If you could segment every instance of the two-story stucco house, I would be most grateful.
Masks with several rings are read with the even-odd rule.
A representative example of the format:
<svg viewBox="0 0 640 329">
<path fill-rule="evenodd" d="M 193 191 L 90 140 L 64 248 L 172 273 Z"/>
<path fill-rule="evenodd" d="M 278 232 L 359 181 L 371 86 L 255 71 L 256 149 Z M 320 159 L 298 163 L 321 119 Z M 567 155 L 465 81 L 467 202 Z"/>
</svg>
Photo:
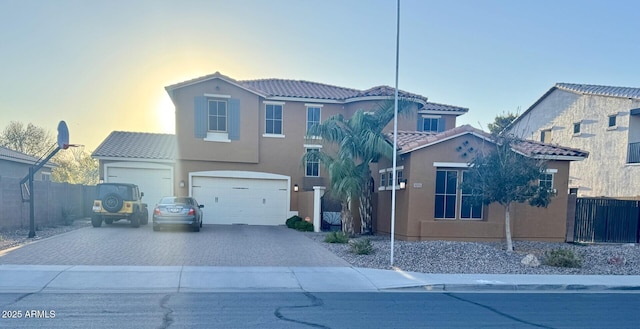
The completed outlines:
<svg viewBox="0 0 640 329">
<path fill-rule="evenodd" d="M 582 162 L 574 163 L 571 167 L 569 185 L 570 192 L 583 196 L 598 197 L 596 196 L 634 198 L 640 197 L 640 88 L 633 88 L 563 83 L 557 83 L 511 124 L 506 131 L 511 134 L 524 138 L 581 149 L 590 152 L 589 158 Z"/>
<path fill-rule="evenodd" d="M 174 175 L 174 193 L 193 196 L 206 207 L 204 223 L 228 224 L 237 223 L 271 225 L 280 225 L 291 215 L 311 216 L 313 209 L 313 200 L 298 195 L 312 195 L 303 191 L 313 191 L 314 186 L 326 186 L 329 181 L 318 162 L 301 163 L 303 152 L 324 147 L 320 140 L 306 137 L 308 128 L 338 114 L 349 117 L 358 109 L 373 111 L 393 97 L 395 89 L 385 86 L 374 87 L 367 90 L 359 90 L 306 81 L 273 79 L 239 81 L 218 73 L 165 87 L 176 108 L 176 134 L 177 146 Z M 413 100 L 414 114 L 399 120 L 399 129 L 439 132 L 456 127 L 456 117 L 469 111 L 465 108 L 427 102 L 426 97 L 401 91 L 399 96 Z"/>
</svg>

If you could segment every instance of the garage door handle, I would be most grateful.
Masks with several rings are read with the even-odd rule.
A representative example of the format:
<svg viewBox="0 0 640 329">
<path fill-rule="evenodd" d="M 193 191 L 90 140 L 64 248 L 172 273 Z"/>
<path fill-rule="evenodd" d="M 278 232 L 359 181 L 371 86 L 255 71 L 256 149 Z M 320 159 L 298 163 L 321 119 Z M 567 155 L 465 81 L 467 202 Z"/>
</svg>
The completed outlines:
<svg viewBox="0 0 640 329">
<path fill-rule="evenodd" d="M 263 199 L 263 204 L 266 204 L 266 199 Z"/>
<path fill-rule="evenodd" d="M 218 197 L 215 197 L 215 203 L 218 203 Z"/>
</svg>

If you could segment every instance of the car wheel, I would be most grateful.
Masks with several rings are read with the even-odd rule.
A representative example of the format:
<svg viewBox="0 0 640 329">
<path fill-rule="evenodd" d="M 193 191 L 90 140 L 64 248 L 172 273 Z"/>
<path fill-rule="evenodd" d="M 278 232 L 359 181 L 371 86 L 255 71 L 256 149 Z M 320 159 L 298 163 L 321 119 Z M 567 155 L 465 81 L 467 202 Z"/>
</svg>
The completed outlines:
<svg viewBox="0 0 640 329">
<path fill-rule="evenodd" d="M 97 215 L 95 215 L 91 217 L 91 222 L 93 227 L 100 227 L 102 223 L 102 217 Z"/>
<path fill-rule="evenodd" d="M 195 232 L 199 232 L 200 231 L 200 227 L 199 225 L 195 225 L 197 226 L 193 227 L 193 231 Z"/>
<path fill-rule="evenodd" d="M 121 196 L 115 193 L 108 193 L 102 200 L 102 207 L 106 210 L 111 213 L 115 213 L 121 210 L 123 206 L 123 200 Z"/>
<path fill-rule="evenodd" d="M 130 219 L 132 227 L 137 228 L 140 226 L 140 215 L 138 214 L 133 214 Z"/>
<path fill-rule="evenodd" d="M 113 223 L 113 219 L 109 218 L 108 219 L 104 219 L 105 224 L 110 225 Z"/>
<path fill-rule="evenodd" d="M 160 231 L 160 226 L 158 225 L 153 225 L 153 231 Z"/>
</svg>

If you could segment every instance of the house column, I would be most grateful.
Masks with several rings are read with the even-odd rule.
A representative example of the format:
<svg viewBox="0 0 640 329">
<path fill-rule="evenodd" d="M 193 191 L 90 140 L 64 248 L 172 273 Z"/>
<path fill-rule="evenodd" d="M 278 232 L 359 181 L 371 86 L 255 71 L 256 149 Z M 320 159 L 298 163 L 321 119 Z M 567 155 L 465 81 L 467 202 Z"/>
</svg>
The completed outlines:
<svg viewBox="0 0 640 329">
<path fill-rule="evenodd" d="M 314 232 L 321 232 L 321 197 L 325 194 L 326 187 L 322 186 L 313 186 L 314 194 L 314 205 L 313 218 Z"/>
</svg>

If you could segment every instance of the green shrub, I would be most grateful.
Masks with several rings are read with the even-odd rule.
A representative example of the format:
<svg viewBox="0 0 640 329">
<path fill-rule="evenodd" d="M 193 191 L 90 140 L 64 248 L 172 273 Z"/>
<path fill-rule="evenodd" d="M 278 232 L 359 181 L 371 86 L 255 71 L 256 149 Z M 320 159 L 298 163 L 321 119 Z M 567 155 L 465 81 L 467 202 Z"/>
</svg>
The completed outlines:
<svg viewBox="0 0 640 329">
<path fill-rule="evenodd" d="M 74 220 L 76 216 L 75 212 L 75 208 L 71 206 L 63 206 L 62 211 L 62 224 L 67 226 L 72 225 Z"/>
<path fill-rule="evenodd" d="M 288 228 L 295 228 L 295 224 L 298 222 L 300 222 L 304 220 L 300 217 L 296 215 L 293 216 L 287 219 L 285 223 Z"/>
<path fill-rule="evenodd" d="M 543 263 L 546 265 L 558 267 L 578 268 L 582 267 L 582 260 L 579 256 L 575 254 L 573 250 L 567 249 L 556 249 L 545 252 L 545 258 Z"/>
<path fill-rule="evenodd" d="M 348 243 L 349 239 L 348 235 L 340 231 L 335 231 L 337 232 L 332 232 L 328 233 L 325 237 L 324 242 L 329 243 L 342 243 L 340 244 Z"/>
<path fill-rule="evenodd" d="M 350 252 L 359 255 L 368 255 L 372 253 L 373 251 L 373 246 L 369 238 L 361 240 L 350 242 Z"/>
<path fill-rule="evenodd" d="M 294 225 L 294 228 L 299 231 L 307 231 L 311 232 L 315 229 L 314 228 L 313 224 L 305 221 L 296 221 Z"/>
</svg>

